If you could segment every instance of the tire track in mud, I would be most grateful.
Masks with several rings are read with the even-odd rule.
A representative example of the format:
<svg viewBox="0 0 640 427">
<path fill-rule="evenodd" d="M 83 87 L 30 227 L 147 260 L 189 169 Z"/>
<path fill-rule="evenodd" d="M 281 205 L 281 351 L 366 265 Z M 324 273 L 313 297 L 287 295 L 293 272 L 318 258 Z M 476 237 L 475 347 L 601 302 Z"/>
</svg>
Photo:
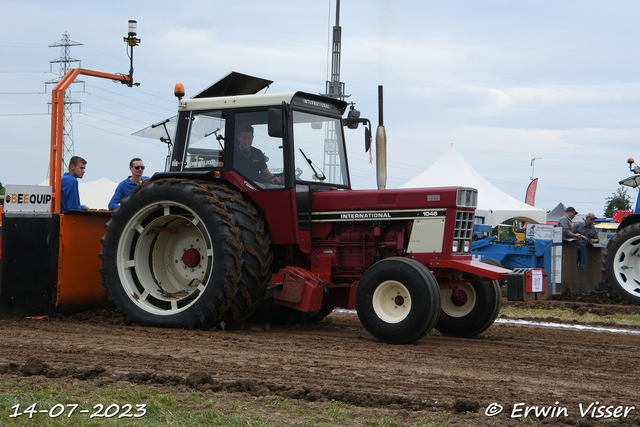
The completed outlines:
<svg viewBox="0 0 640 427">
<path fill-rule="evenodd" d="M 459 399 L 471 400 L 484 407 L 493 402 L 505 405 L 521 402 L 534 405 L 552 405 L 556 402 L 572 407 L 597 401 L 620 405 L 636 405 L 640 402 L 635 370 L 640 337 L 603 332 L 556 330 L 526 326 L 494 325 L 479 337 L 466 339 L 444 337 L 435 331 L 411 345 L 396 346 L 375 341 L 360 325 L 355 315 L 334 313 L 322 322 L 297 326 L 277 326 L 249 325 L 247 330 L 176 330 L 100 323 L 100 318 L 81 322 L 66 318 L 41 320 L 0 320 L 0 372 L 5 376 L 18 375 L 31 357 L 41 360 L 53 377 L 70 372 L 102 380 L 185 385 L 200 390 L 224 390 L 311 400 L 333 399 L 364 406 L 382 406 L 393 404 L 412 409 L 443 406 L 452 409 Z"/>
</svg>

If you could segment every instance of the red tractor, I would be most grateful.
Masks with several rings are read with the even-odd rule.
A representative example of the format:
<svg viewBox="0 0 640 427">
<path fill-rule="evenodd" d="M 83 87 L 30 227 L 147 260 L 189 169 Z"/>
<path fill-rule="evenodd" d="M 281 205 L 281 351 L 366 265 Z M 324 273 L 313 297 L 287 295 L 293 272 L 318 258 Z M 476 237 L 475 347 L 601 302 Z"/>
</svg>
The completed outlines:
<svg viewBox="0 0 640 427">
<path fill-rule="evenodd" d="M 159 327 L 202 328 L 245 321 L 320 320 L 337 307 L 356 309 L 361 323 L 377 339 L 390 343 L 409 343 L 422 337 L 434 328 L 448 336 L 467 337 L 479 334 L 492 325 L 501 307 L 501 293 L 497 280 L 506 280 L 509 270 L 473 261 L 470 252 L 477 196 L 476 189 L 459 187 L 382 190 L 351 190 L 343 128 L 357 128 L 359 123 L 369 123 L 352 107 L 345 119 L 346 102 L 307 93 L 255 94 L 271 82 L 233 72 L 224 79 L 188 100 L 178 89 L 179 107 L 175 135 L 162 138 L 172 147 L 165 172 L 158 173 L 123 200 L 107 224 L 101 250 L 103 283 L 111 299 L 130 322 Z"/>
</svg>

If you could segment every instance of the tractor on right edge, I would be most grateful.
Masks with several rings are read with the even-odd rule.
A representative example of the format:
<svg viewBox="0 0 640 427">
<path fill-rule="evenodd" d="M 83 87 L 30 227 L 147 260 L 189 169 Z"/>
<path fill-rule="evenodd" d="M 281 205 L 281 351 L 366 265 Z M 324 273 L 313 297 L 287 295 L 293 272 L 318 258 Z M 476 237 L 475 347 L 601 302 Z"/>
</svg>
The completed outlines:
<svg viewBox="0 0 640 427">
<path fill-rule="evenodd" d="M 637 198 L 636 205 L 634 212 L 628 215 L 622 220 L 617 229 L 616 235 L 612 237 L 604 252 L 603 259 L 603 268 L 607 281 L 616 295 L 632 304 L 640 305 L 640 208 L 639 204 L 640 198 Z M 619 182 L 620 185 L 636 188 L 640 186 L 640 166 L 636 165 L 633 158 L 629 158 L 628 163 L 633 175 Z"/>
</svg>

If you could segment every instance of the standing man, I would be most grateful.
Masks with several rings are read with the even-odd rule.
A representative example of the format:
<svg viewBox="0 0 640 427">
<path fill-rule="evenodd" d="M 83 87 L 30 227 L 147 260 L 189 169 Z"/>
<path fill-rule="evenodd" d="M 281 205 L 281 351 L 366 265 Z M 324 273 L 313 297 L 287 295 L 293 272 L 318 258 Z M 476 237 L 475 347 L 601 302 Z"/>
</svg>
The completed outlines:
<svg viewBox="0 0 640 427">
<path fill-rule="evenodd" d="M 575 224 L 573 227 L 572 231 L 579 236 L 578 239 L 582 242 L 588 242 L 594 244 L 599 243 L 598 233 L 594 226 L 595 220 L 597 218 L 594 213 L 589 213 L 585 218 L 585 220 Z"/>
<path fill-rule="evenodd" d="M 572 207 L 567 207 L 565 210 L 565 216 L 558 221 L 558 225 L 562 227 L 563 231 L 563 240 L 568 240 L 581 237 L 580 235 L 573 232 L 572 226 L 572 222 L 574 218 L 577 214 L 576 210 Z"/>
<path fill-rule="evenodd" d="M 143 172 L 145 168 L 143 161 L 139 158 L 135 158 L 130 161 L 129 168 L 131 172 L 131 176 L 120 182 L 116 189 L 114 194 L 108 205 L 109 210 L 114 210 L 119 206 L 121 199 L 129 195 L 133 189 L 141 185 L 144 180 L 149 178 L 147 176 L 143 176 Z"/>
<path fill-rule="evenodd" d="M 78 185 L 78 179 L 82 179 L 85 172 L 87 162 L 82 157 L 76 156 L 72 156 L 69 162 L 69 172 L 64 174 L 61 180 L 61 213 L 66 213 L 71 210 L 78 210 L 87 211 L 89 207 L 80 204 L 80 201 Z"/>
</svg>

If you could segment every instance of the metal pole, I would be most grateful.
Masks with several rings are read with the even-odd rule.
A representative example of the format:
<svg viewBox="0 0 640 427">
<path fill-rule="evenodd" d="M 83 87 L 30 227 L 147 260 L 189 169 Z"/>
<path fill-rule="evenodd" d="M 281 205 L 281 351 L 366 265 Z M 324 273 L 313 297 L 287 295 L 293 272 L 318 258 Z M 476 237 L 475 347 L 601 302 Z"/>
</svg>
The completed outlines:
<svg viewBox="0 0 640 427">
<path fill-rule="evenodd" d="M 536 159 L 543 159 L 541 158 L 532 158 L 531 162 L 532 170 L 531 181 L 535 180 L 534 179 L 534 163 Z"/>
</svg>

